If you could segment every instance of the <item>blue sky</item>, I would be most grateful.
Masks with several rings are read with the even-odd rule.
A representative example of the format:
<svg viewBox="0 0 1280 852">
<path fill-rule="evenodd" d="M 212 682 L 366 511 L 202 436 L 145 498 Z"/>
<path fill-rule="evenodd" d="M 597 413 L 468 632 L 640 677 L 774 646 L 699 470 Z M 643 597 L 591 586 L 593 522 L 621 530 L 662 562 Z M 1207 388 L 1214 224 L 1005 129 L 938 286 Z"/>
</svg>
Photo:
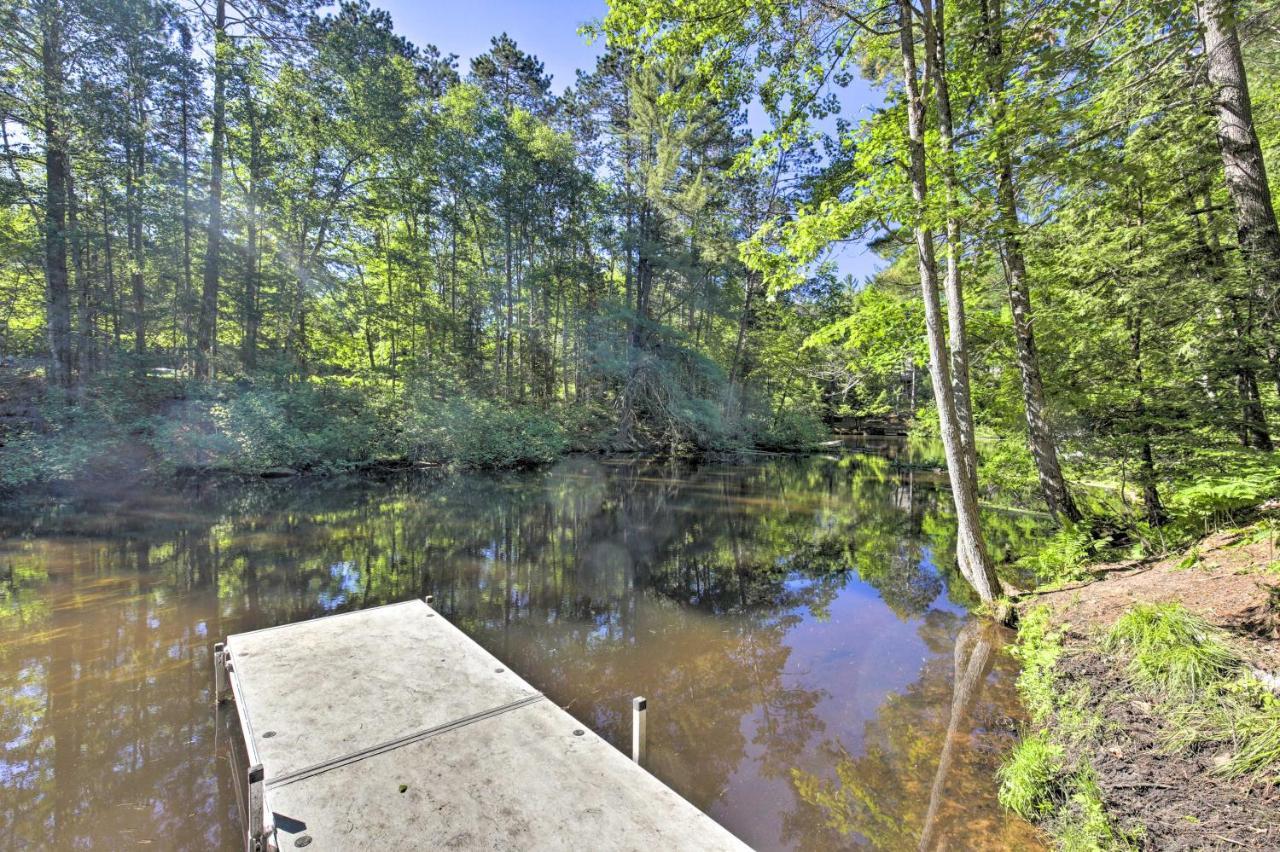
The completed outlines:
<svg viewBox="0 0 1280 852">
<path fill-rule="evenodd" d="M 554 90 L 559 92 L 573 83 L 576 69 L 593 67 L 601 45 L 588 45 L 576 32 L 579 25 L 603 16 L 608 8 L 603 0 L 431 0 L 423 3 L 412 0 L 371 0 L 371 4 L 391 12 L 397 30 L 417 44 L 434 43 L 442 52 L 458 54 L 459 71 L 466 75 L 471 58 L 487 51 L 492 37 L 506 31 L 525 51 L 537 56 L 552 76 Z"/>
<path fill-rule="evenodd" d="M 506 31 L 524 51 L 537 55 L 551 76 L 554 90 L 559 92 L 574 82 L 576 69 L 590 69 L 601 52 L 601 44 L 588 45 L 577 33 L 579 25 L 602 17 L 608 9 L 603 0 L 427 0 L 371 0 L 371 4 L 391 12 L 397 30 L 418 45 L 434 44 L 444 53 L 457 54 L 459 71 L 466 75 L 471 58 L 488 51 L 492 37 Z M 884 264 L 860 244 L 843 247 L 835 258 L 840 270 L 862 279 Z M 881 100 L 870 87 L 858 81 L 847 91 L 846 114 L 859 115 Z"/>
</svg>

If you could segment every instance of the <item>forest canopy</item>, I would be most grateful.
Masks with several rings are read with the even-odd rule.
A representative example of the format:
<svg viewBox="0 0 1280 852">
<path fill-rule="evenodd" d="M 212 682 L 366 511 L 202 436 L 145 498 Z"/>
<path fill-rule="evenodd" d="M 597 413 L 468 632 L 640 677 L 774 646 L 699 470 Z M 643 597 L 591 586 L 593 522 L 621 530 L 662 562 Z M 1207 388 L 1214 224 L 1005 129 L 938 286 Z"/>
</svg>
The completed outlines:
<svg viewBox="0 0 1280 852">
<path fill-rule="evenodd" d="M 569 450 L 689 452 L 814 448 L 833 428 L 906 425 L 941 437 L 955 504 L 959 563 L 984 599 L 1001 593 L 981 531 L 979 504 L 997 494 L 1045 509 L 1064 526 L 1064 547 L 1161 539 L 1162 530 L 1271 495 L 1280 485 L 1271 430 L 1280 411 L 1280 240 L 1273 201 L 1280 156 L 1280 11 L 1259 0 L 922 1 L 613 0 L 585 35 L 602 40 L 600 60 L 557 94 L 540 60 L 503 33 L 464 69 L 446 45 L 414 45 L 364 0 L 331 6 L 285 0 L 7 0 L 0 42 L 3 167 L 0 177 L 0 345 L 7 410 L 0 426 L 0 489 L 73 478 L 116 461 L 163 471 L 344 469 L 386 461 L 508 466 L 543 462 Z M 872 244 L 885 269 L 867 282 L 840 275 L 833 253 L 853 241 Z M 849 93 L 854 79 L 868 80 L 883 101 L 868 112 Z"/>
</svg>

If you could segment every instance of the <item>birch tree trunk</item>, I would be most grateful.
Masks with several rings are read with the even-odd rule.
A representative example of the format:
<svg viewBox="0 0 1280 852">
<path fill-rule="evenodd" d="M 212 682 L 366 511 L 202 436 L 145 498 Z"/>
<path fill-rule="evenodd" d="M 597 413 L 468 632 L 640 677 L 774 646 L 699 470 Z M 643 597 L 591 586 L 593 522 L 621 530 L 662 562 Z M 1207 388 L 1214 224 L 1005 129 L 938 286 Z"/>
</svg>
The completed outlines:
<svg viewBox="0 0 1280 852">
<path fill-rule="evenodd" d="M 976 493 L 977 485 L 977 463 L 975 430 L 972 410 L 965 310 L 961 268 L 962 240 L 959 220 L 957 183 L 954 159 L 954 136 L 946 59 L 945 30 L 945 0 L 922 0 L 926 54 L 926 74 L 933 84 L 936 98 L 942 151 L 942 167 L 946 198 L 946 252 L 947 264 L 944 285 L 947 307 L 952 380 L 957 416 L 967 473 Z"/>
<path fill-rule="evenodd" d="M 979 519 L 976 489 L 967 473 L 950 369 L 950 355 L 944 333 L 933 236 L 925 220 L 928 188 L 925 153 L 925 110 L 917 78 L 911 0 L 899 0 L 904 79 L 908 100 L 908 117 L 910 178 L 916 210 L 914 229 L 925 314 L 931 378 L 939 414 L 940 427 L 957 519 L 957 556 L 961 570 L 984 603 L 993 603 L 1003 592 L 986 550 Z"/>
</svg>

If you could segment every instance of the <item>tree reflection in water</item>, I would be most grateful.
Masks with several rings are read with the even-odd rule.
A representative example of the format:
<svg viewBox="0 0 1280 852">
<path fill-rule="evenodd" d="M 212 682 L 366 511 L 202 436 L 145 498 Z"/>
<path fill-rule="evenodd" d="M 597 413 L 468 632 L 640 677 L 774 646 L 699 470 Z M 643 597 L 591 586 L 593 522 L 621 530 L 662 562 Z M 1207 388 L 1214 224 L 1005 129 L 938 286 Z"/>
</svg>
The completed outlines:
<svg viewBox="0 0 1280 852">
<path fill-rule="evenodd" d="M 935 478 L 872 455 L 696 466 L 569 459 L 550 470 L 513 474 L 252 486 L 79 501 L 6 517 L 0 536 L 0 847 L 118 845 L 149 840 L 199 848 L 233 848 L 238 841 L 229 773 L 217 764 L 208 680 L 210 642 L 228 633 L 429 594 L 450 618 L 555 700 L 620 746 L 628 740 L 630 697 L 650 698 L 649 767 L 663 779 L 759 848 L 911 847 L 924 839 L 952 846 L 1026 836 L 995 805 L 991 775 L 1002 739 L 1000 719 L 1016 707 L 1008 666 L 962 614 L 963 592 L 950 585 L 950 526 Z M 1010 539 L 1031 532 L 1035 523 L 1017 516 L 995 518 Z"/>
</svg>

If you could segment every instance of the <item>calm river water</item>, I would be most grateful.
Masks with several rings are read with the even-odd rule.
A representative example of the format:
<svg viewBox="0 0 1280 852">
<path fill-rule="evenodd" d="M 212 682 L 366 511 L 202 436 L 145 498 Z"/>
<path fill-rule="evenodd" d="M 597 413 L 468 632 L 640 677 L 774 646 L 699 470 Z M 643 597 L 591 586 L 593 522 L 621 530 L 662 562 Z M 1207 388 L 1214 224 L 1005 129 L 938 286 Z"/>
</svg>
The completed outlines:
<svg viewBox="0 0 1280 852">
<path fill-rule="evenodd" d="M 965 616 L 966 588 L 953 578 L 947 500 L 932 475 L 907 471 L 882 455 L 759 457 L 747 464 L 682 465 L 572 458 L 538 472 L 405 477 L 386 481 L 307 480 L 85 497 L 34 510 L 8 509 L 0 523 L 0 840 L 2 849 L 243 848 L 225 739 L 211 696 L 211 644 L 230 633 L 433 594 L 437 608 L 526 679 L 618 746 L 628 747 L 630 697 L 649 697 L 649 768 L 664 781 L 758 849 L 1024 849 L 1039 846 L 1032 831 L 996 803 L 994 774 L 1020 714 L 1003 635 Z M 996 548 L 1035 532 L 1035 522 L 1016 516 L 992 516 Z"/>
</svg>

